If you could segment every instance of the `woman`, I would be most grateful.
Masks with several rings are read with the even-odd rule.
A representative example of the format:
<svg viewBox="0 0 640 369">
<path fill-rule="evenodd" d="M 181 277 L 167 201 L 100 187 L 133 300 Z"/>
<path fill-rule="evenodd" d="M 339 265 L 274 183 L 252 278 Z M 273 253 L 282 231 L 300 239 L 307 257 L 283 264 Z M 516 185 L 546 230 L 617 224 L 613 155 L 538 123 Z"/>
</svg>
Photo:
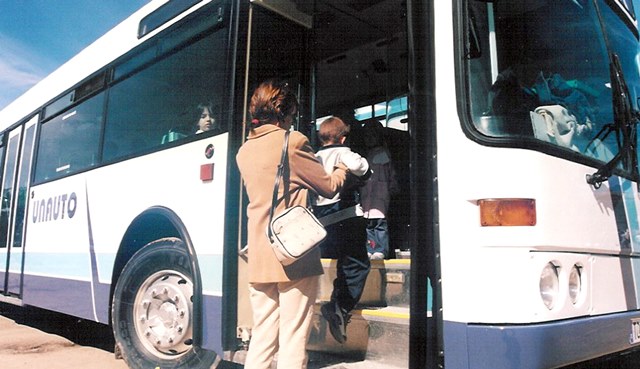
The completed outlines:
<svg viewBox="0 0 640 369">
<path fill-rule="evenodd" d="M 298 107 L 297 99 L 288 84 L 268 81 L 261 84 L 255 91 L 251 99 L 249 111 L 252 117 L 248 138 L 239 151 L 236 158 L 249 199 L 248 209 L 249 281 L 250 299 L 253 311 L 252 339 L 245 363 L 245 369 L 267 369 L 278 351 L 278 368 L 306 368 L 307 362 L 306 345 L 311 329 L 312 309 L 318 290 L 319 277 L 323 272 L 319 252 L 317 248 L 295 263 L 285 267 L 276 259 L 265 232 L 269 219 L 275 176 L 280 160 L 285 133 L 290 129 Z M 309 191 L 331 199 L 341 188 L 346 178 L 346 168 L 341 165 L 330 174 L 326 173 L 322 165 L 318 162 L 306 136 L 296 131 L 290 133 L 288 148 L 289 170 L 288 180 L 281 184 L 279 189 L 276 214 L 293 205 L 306 205 Z"/>
</svg>

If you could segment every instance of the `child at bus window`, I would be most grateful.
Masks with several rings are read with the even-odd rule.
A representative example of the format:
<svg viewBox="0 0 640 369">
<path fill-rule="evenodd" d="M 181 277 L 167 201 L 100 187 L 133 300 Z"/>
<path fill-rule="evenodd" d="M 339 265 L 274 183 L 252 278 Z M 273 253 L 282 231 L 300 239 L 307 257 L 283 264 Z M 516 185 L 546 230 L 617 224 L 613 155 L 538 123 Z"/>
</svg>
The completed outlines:
<svg viewBox="0 0 640 369">
<path fill-rule="evenodd" d="M 213 116 L 213 105 L 210 103 L 200 103 L 189 115 L 193 114 L 193 120 L 187 123 L 177 127 L 174 127 L 162 137 L 161 143 L 164 144 L 186 137 L 193 133 L 198 134 L 205 132 L 212 131 L 218 132 L 220 131 L 218 123 Z"/>
<path fill-rule="evenodd" d="M 389 240 L 387 218 L 391 194 L 397 191 L 398 187 L 390 154 L 384 142 L 383 132 L 384 128 L 380 122 L 376 120 L 366 121 L 363 128 L 364 136 L 364 144 L 366 148 L 366 156 L 372 171 L 371 177 L 364 185 L 361 190 L 361 201 L 367 224 L 366 228 L 367 236 L 366 244 L 368 253 L 371 260 L 381 260 L 389 257 Z"/>
<path fill-rule="evenodd" d="M 299 105 L 293 90 L 288 84 L 274 81 L 265 81 L 256 89 L 250 101 L 249 111 L 252 118 L 247 139 L 238 152 L 236 159 L 245 187 L 249 202 L 247 207 L 248 265 L 250 300 L 253 313 L 252 336 L 245 362 L 245 369 L 270 369 L 275 354 L 278 353 L 278 367 L 290 369 L 306 368 L 307 362 L 306 346 L 311 330 L 313 310 L 319 288 L 319 277 L 323 272 L 319 247 L 313 250 L 296 262 L 285 267 L 276 258 L 265 230 L 268 225 L 276 172 L 279 164 L 286 131 L 290 130 Z M 346 167 L 340 163 L 329 175 L 317 159 L 307 137 L 296 131 L 291 131 L 288 144 L 288 170 L 280 186 L 277 200 L 276 213 L 295 205 L 306 206 L 308 197 L 311 192 L 331 199 L 342 187 L 346 178 Z"/>
<path fill-rule="evenodd" d="M 355 176 L 369 177 L 369 166 L 366 159 L 351 150 L 345 143 L 350 130 L 348 125 L 338 117 L 331 117 L 321 123 L 318 134 L 322 146 L 316 155 L 325 168 L 326 173 L 330 173 L 336 165 L 341 162 L 349 169 L 351 174 L 347 176 L 347 181 L 341 192 L 332 198 L 318 197 L 314 209 L 316 216 L 320 218 L 333 214 L 334 222 L 326 227 L 327 237 L 320 246 L 322 257 L 337 259 L 337 275 L 334 281 L 330 301 L 321 307 L 321 313 L 328 323 L 332 336 L 340 343 L 346 342 L 346 326 L 350 317 L 349 312 L 355 307 L 363 293 L 366 280 L 370 270 L 370 262 L 364 245 L 366 241 L 366 221 L 362 216 L 362 210 L 360 206 L 357 191 L 363 180 Z"/>
<path fill-rule="evenodd" d="M 213 115 L 213 106 L 210 102 L 205 104 L 199 104 L 197 107 L 197 121 L 195 129 L 196 129 L 195 133 L 197 134 L 210 131 L 219 131 L 219 125 Z"/>
</svg>

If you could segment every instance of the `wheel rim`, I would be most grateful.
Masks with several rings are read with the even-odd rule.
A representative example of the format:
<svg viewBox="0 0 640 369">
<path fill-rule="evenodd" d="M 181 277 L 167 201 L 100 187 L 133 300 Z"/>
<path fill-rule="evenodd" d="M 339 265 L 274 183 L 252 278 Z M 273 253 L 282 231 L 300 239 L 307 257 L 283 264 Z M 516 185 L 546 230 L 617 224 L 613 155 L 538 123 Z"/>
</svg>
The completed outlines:
<svg viewBox="0 0 640 369">
<path fill-rule="evenodd" d="M 193 285 L 192 281 L 184 275 L 172 270 L 164 270 L 156 273 L 147 278 L 141 286 L 137 293 L 133 308 L 133 315 L 135 322 L 136 333 L 139 339 L 148 350 L 160 358 L 169 358 L 173 359 L 186 353 L 192 348 L 192 306 Z"/>
</svg>

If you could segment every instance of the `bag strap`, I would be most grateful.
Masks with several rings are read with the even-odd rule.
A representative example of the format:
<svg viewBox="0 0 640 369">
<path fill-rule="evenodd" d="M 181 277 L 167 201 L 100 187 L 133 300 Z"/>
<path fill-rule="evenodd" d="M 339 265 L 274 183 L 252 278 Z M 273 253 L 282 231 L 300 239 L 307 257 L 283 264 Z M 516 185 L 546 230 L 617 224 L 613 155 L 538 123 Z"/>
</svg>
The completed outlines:
<svg viewBox="0 0 640 369">
<path fill-rule="evenodd" d="M 282 150 L 282 154 L 280 162 L 276 174 L 271 206 L 269 216 L 269 224 L 271 224 L 275 210 L 277 199 L 278 191 L 280 180 L 283 176 L 283 173 L 286 161 L 288 150 L 288 144 L 290 131 L 286 130 L 284 138 L 284 142 Z M 271 227 L 267 227 L 268 229 L 268 235 L 270 240 L 272 239 L 273 235 Z"/>
</svg>

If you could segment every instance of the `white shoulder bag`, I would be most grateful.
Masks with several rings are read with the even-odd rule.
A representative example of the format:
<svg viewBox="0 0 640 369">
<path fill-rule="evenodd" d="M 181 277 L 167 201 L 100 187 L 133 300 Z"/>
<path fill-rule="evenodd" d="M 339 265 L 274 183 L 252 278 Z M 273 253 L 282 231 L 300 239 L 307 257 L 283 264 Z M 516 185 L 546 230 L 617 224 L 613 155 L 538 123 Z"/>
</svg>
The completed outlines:
<svg viewBox="0 0 640 369">
<path fill-rule="evenodd" d="M 326 230 L 320 222 L 311 212 L 308 208 L 298 205 L 286 209 L 281 213 L 274 216 L 280 180 L 283 176 L 285 166 L 288 165 L 288 148 L 289 130 L 285 134 L 281 160 L 276 175 L 269 221 L 266 232 L 276 256 L 283 265 L 290 265 L 302 257 L 323 241 L 327 234 Z"/>
</svg>

